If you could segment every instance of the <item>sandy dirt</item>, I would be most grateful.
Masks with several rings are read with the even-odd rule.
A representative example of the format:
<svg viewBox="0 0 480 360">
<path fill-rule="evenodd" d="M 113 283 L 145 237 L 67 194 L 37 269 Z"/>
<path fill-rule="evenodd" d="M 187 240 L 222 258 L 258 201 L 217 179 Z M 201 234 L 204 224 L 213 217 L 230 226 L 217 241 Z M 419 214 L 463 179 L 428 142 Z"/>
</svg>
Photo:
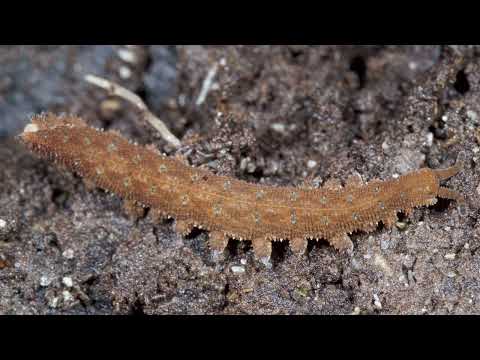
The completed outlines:
<svg viewBox="0 0 480 360">
<path fill-rule="evenodd" d="M 480 229 L 477 223 L 479 208 L 479 176 L 475 170 L 480 158 L 480 47 L 471 46 L 246 46 L 2 46 L 0 56 L 0 314 L 468 314 L 480 312 Z M 417 209 L 410 219 L 400 214 L 397 224 L 391 231 L 380 226 L 375 232 L 353 234 L 354 254 L 339 254 L 324 241 L 310 241 L 306 255 L 296 258 L 286 243 L 274 243 L 272 267 L 256 261 L 249 242 L 230 241 L 223 260 L 214 260 L 206 244 L 207 234 L 197 229 L 185 239 L 174 232 L 172 220 L 156 224 L 149 216 L 135 221 L 124 214 L 121 200 L 100 190 L 89 191 L 78 176 L 64 172 L 29 153 L 12 138 L 23 128 L 32 114 L 44 111 L 78 113 L 93 126 L 119 130 L 123 135 L 142 144 L 153 144 L 164 153 L 184 155 L 191 164 L 252 182 L 274 185 L 320 185 L 330 178 L 344 179 L 357 172 L 366 180 L 391 177 L 424 166 L 441 167 L 452 165 L 462 149 L 468 158 L 465 171 L 445 183 L 466 195 L 466 211 L 461 213 L 454 202 L 440 201 L 434 206 Z M 115 81 L 140 95 L 182 141 L 183 147 L 176 151 L 140 120 L 137 112 L 129 103 L 113 98 L 81 80 L 87 72 Z M 214 75 L 210 85 L 205 81 L 209 73 Z"/>
</svg>

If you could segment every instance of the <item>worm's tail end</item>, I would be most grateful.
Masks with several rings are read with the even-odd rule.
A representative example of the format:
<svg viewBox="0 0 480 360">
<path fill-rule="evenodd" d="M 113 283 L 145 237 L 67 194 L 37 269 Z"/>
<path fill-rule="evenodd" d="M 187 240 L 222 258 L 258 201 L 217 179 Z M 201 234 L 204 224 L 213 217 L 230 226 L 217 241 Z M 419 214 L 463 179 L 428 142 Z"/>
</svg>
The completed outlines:
<svg viewBox="0 0 480 360">
<path fill-rule="evenodd" d="M 466 155 L 464 151 L 462 151 L 458 154 L 456 163 L 451 167 L 444 169 L 433 170 L 439 181 L 445 180 L 457 174 L 463 170 L 466 159 Z M 456 191 L 440 186 L 438 190 L 438 197 L 448 199 L 455 200 L 462 208 L 465 204 L 465 199 L 463 195 Z"/>
</svg>

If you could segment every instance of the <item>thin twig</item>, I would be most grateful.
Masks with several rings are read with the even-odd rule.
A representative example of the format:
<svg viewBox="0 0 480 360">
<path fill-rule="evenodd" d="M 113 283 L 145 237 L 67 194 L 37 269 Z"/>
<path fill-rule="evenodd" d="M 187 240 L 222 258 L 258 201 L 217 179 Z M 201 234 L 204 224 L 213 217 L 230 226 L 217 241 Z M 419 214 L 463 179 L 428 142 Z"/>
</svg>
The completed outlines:
<svg viewBox="0 0 480 360">
<path fill-rule="evenodd" d="M 209 70 L 203 82 L 201 90 L 199 95 L 197 98 L 196 102 L 196 106 L 200 106 L 205 100 L 207 95 L 211 88 L 213 84 L 213 81 L 218 69 L 218 63 L 214 63 L 212 67 Z"/>
<path fill-rule="evenodd" d="M 135 105 L 141 112 L 143 118 L 147 121 L 161 134 L 162 138 L 176 148 L 181 146 L 180 140 L 174 135 L 170 131 L 162 121 L 150 111 L 140 97 L 127 89 L 115 83 L 88 73 L 84 78 L 86 81 L 108 91 L 110 95 L 119 97 Z"/>
</svg>

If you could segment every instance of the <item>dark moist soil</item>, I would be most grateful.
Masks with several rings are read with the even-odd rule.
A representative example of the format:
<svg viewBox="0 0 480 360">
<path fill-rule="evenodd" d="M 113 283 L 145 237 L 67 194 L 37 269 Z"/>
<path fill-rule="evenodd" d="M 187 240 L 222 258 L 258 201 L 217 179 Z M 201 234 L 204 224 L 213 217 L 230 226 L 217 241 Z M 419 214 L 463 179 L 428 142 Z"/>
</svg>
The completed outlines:
<svg viewBox="0 0 480 360">
<path fill-rule="evenodd" d="M 480 313 L 480 228 L 477 224 L 480 203 L 478 185 L 480 101 L 480 48 L 472 46 L 182 46 L 178 47 L 114 46 L 0 46 L 0 131 L 3 135 L 0 152 L 0 314 L 152 314 L 156 313 L 219 314 L 455 314 Z M 417 209 L 409 220 L 402 215 L 392 231 L 381 227 L 371 234 L 353 234 L 354 254 L 342 256 L 324 242 L 310 242 L 306 256 L 296 258 L 285 243 L 274 243 L 272 267 L 255 260 L 249 242 L 230 241 L 223 260 L 214 260 L 206 245 L 207 234 L 197 230 L 185 239 L 174 232 L 172 222 L 154 223 L 149 216 L 133 221 L 124 214 L 121 200 L 100 190 L 88 191 L 81 179 L 33 156 L 12 139 L 32 114 L 47 111 L 81 114 L 92 126 L 120 130 L 126 137 L 143 144 L 154 143 L 162 152 L 183 154 L 191 164 L 249 181 L 277 185 L 319 185 L 331 177 L 343 179 L 357 171 L 366 180 L 389 177 L 425 166 L 442 167 L 452 165 L 461 149 L 467 153 L 466 170 L 445 184 L 467 196 L 467 208 L 462 215 L 454 202 L 442 201 L 431 207 Z M 129 104 L 111 97 L 81 80 L 87 72 L 115 81 L 138 93 L 182 141 L 184 146 L 175 152 L 153 130 L 139 121 L 138 113 Z M 201 93 L 208 73 L 217 69 L 207 96 Z"/>
</svg>

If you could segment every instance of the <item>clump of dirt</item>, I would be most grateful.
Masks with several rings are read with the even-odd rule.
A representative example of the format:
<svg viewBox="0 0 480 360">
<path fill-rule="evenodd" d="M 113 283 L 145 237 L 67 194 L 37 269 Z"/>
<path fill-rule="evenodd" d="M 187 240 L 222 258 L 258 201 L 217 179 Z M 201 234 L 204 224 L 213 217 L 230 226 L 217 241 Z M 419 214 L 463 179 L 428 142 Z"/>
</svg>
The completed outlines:
<svg viewBox="0 0 480 360">
<path fill-rule="evenodd" d="M 121 200 L 100 190 L 88 191 L 80 179 L 32 156 L 12 139 L 6 138 L 0 148 L 0 276 L 0 313 L 91 313 L 332 314 L 479 313 L 479 282 L 480 260 L 477 253 L 480 237 L 477 223 L 479 198 L 477 167 L 480 157 L 479 113 L 480 48 L 473 46 L 94 46 L 29 47 L 0 47 L 0 133 L 11 136 L 21 129 L 30 114 L 45 111 L 78 113 L 94 126 L 117 129 L 135 142 L 152 143 L 165 153 L 183 155 L 191 164 L 249 181 L 277 185 L 320 184 L 331 177 L 342 179 L 357 171 L 366 180 L 391 177 L 423 166 L 440 167 L 451 165 L 460 151 L 465 150 L 468 160 L 464 171 L 446 184 L 467 196 L 466 213 L 462 215 L 454 202 L 442 201 L 431 207 L 417 209 L 411 218 L 400 217 L 395 229 L 355 234 L 353 255 L 340 254 L 323 242 L 310 241 L 306 255 L 297 258 L 285 243 L 274 243 L 272 267 L 255 260 L 248 242 L 230 241 L 224 260 L 214 259 L 205 242 L 207 235 L 199 230 L 184 238 L 174 232 L 171 222 L 155 223 L 149 216 L 135 221 L 123 214 Z M 142 125 L 134 108 L 83 82 L 86 72 L 108 78 L 138 93 L 182 141 L 183 146 L 175 152 L 152 130 Z"/>
</svg>

